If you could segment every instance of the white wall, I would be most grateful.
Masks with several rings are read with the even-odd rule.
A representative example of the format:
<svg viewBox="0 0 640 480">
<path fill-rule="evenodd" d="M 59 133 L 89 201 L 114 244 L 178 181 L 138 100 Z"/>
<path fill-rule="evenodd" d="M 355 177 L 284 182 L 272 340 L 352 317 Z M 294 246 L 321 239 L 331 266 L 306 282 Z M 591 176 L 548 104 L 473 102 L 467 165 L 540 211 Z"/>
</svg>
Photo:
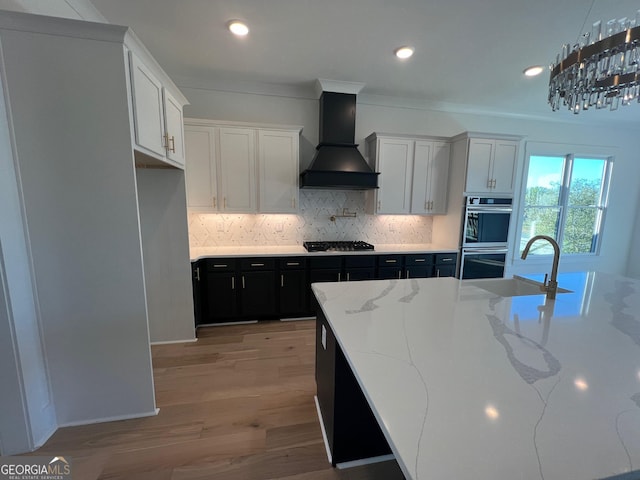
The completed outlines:
<svg viewBox="0 0 640 480">
<path fill-rule="evenodd" d="M 631 243 L 633 223 L 629 221 L 629 198 L 637 199 L 640 192 L 640 166 L 636 154 L 640 147 L 640 138 L 634 130 L 625 126 L 586 126 L 568 122 L 555 122 L 467 113 L 446 113 L 407 103 L 403 106 L 385 99 L 360 95 L 358 99 L 356 121 L 356 140 L 362 151 L 364 140 L 372 131 L 443 136 L 453 136 L 466 131 L 472 131 L 520 135 L 530 142 L 550 142 L 581 145 L 610 146 L 616 151 L 616 162 L 613 172 L 608 211 L 600 256 L 589 262 L 572 263 L 569 259 L 563 258 L 560 270 L 594 269 L 624 274 L 627 270 L 627 256 Z M 304 125 L 301 155 L 301 169 L 305 168 L 312 157 L 318 134 L 318 101 L 312 98 L 297 98 L 275 95 L 241 94 L 181 86 L 191 105 L 185 108 L 185 116 L 238 121 L 295 124 Z M 523 171 L 524 148 L 521 148 L 517 176 L 519 184 Z M 517 260 L 512 269 L 542 268 L 531 263 L 521 264 Z M 590 111 L 582 114 L 616 115 L 615 113 Z M 436 227 L 439 223 L 435 220 L 433 236 L 437 236 Z"/>
<path fill-rule="evenodd" d="M 14 157 L 13 140 L 9 112 L 6 108 L 4 87 L 6 82 L 2 59 L 0 55 L 0 158 L 0 247 L 0 386 L 0 453 L 4 455 L 30 450 L 42 444 L 55 429 L 57 424 L 50 389 L 40 329 L 37 300 L 34 294 L 32 263 L 21 201 L 22 194 Z"/>
<path fill-rule="evenodd" d="M 176 169 L 156 169 L 138 168 L 136 171 L 144 264 L 150 335 L 151 342 L 174 342 L 195 340 L 195 329 L 187 228 L 184 171 Z"/>
<path fill-rule="evenodd" d="M 102 15 L 89 0 L 0 0 L 0 9 L 60 17 L 106 23 L 106 19 Z"/>
</svg>

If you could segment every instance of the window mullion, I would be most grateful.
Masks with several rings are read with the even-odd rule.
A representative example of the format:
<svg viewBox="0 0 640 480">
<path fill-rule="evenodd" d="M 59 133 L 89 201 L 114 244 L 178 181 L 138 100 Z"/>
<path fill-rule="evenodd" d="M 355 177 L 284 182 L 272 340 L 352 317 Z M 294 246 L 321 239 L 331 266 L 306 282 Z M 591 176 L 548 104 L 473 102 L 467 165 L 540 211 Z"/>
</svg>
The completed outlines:
<svg viewBox="0 0 640 480">
<path fill-rule="evenodd" d="M 568 205 L 570 185 L 573 167 L 574 154 L 566 154 L 563 167 L 562 184 L 560 189 L 559 204 L 559 217 L 558 221 L 559 223 L 557 231 L 557 242 L 562 247 L 567 215 L 568 215 Z"/>
</svg>

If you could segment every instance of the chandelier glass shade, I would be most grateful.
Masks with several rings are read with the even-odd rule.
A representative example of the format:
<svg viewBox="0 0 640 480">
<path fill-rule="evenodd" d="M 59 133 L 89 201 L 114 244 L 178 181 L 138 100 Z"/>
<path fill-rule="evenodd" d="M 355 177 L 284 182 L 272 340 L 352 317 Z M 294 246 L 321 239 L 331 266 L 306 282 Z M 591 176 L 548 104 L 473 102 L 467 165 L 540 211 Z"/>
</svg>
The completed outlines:
<svg viewBox="0 0 640 480">
<path fill-rule="evenodd" d="M 621 105 L 628 105 L 633 101 L 640 102 L 640 9 L 634 20 L 624 19 L 607 21 L 604 30 L 601 22 L 594 23 L 591 31 L 582 35 L 581 41 L 572 47 L 568 44 L 563 45 L 562 53 L 557 56 L 556 61 L 551 67 L 548 101 L 554 112 L 564 106 L 576 114 L 590 108 L 615 110 Z"/>
</svg>

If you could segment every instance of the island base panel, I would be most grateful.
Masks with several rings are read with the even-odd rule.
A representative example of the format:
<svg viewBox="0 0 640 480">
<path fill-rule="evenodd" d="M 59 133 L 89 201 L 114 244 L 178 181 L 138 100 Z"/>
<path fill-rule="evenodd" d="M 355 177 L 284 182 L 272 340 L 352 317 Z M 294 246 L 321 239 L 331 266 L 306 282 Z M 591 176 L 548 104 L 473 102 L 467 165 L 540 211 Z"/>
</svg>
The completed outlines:
<svg viewBox="0 0 640 480">
<path fill-rule="evenodd" d="M 316 332 L 316 371 L 317 395 L 332 461 L 332 465 L 391 454 L 391 450 L 369 405 L 342 351 L 337 343 L 334 335 L 321 309 L 318 309 Z"/>
</svg>

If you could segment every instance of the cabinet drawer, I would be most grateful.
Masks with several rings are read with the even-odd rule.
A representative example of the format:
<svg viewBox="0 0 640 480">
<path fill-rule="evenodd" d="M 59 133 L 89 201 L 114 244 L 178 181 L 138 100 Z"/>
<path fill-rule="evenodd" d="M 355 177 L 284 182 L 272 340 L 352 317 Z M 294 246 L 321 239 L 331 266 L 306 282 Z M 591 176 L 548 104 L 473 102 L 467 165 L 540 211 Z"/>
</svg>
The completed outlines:
<svg viewBox="0 0 640 480">
<path fill-rule="evenodd" d="M 279 259 L 279 266 L 281 270 L 286 270 L 305 269 L 307 264 L 307 259 L 303 257 L 288 257 Z"/>
<path fill-rule="evenodd" d="M 245 258 L 241 259 L 240 264 L 241 270 L 245 271 L 260 270 L 275 270 L 275 258 L 263 258 L 257 257 L 255 258 Z"/>
<path fill-rule="evenodd" d="M 342 267 L 342 256 L 323 256 L 319 257 L 311 257 L 309 260 L 309 264 L 312 269 L 329 269 L 338 268 L 338 269 Z"/>
<path fill-rule="evenodd" d="M 434 254 L 412 254 L 405 256 L 405 264 L 407 267 L 412 266 L 425 266 L 434 264 Z"/>
<path fill-rule="evenodd" d="M 381 255 L 377 257 L 377 263 L 379 267 L 383 267 L 402 266 L 404 265 L 404 255 Z"/>
<path fill-rule="evenodd" d="M 371 255 L 354 255 L 344 257 L 345 268 L 360 268 L 375 267 L 376 263 L 375 256 Z"/>
<path fill-rule="evenodd" d="M 235 271 L 237 264 L 237 260 L 233 259 L 225 258 L 212 258 L 206 260 L 206 267 L 207 271 L 212 272 L 222 272 Z"/>
<path fill-rule="evenodd" d="M 449 254 L 436 254 L 435 257 L 435 263 L 438 265 L 447 265 L 451 264 L 455 265 L 457 260 L 457 254 L 453 253 Z"/>
</svg>

